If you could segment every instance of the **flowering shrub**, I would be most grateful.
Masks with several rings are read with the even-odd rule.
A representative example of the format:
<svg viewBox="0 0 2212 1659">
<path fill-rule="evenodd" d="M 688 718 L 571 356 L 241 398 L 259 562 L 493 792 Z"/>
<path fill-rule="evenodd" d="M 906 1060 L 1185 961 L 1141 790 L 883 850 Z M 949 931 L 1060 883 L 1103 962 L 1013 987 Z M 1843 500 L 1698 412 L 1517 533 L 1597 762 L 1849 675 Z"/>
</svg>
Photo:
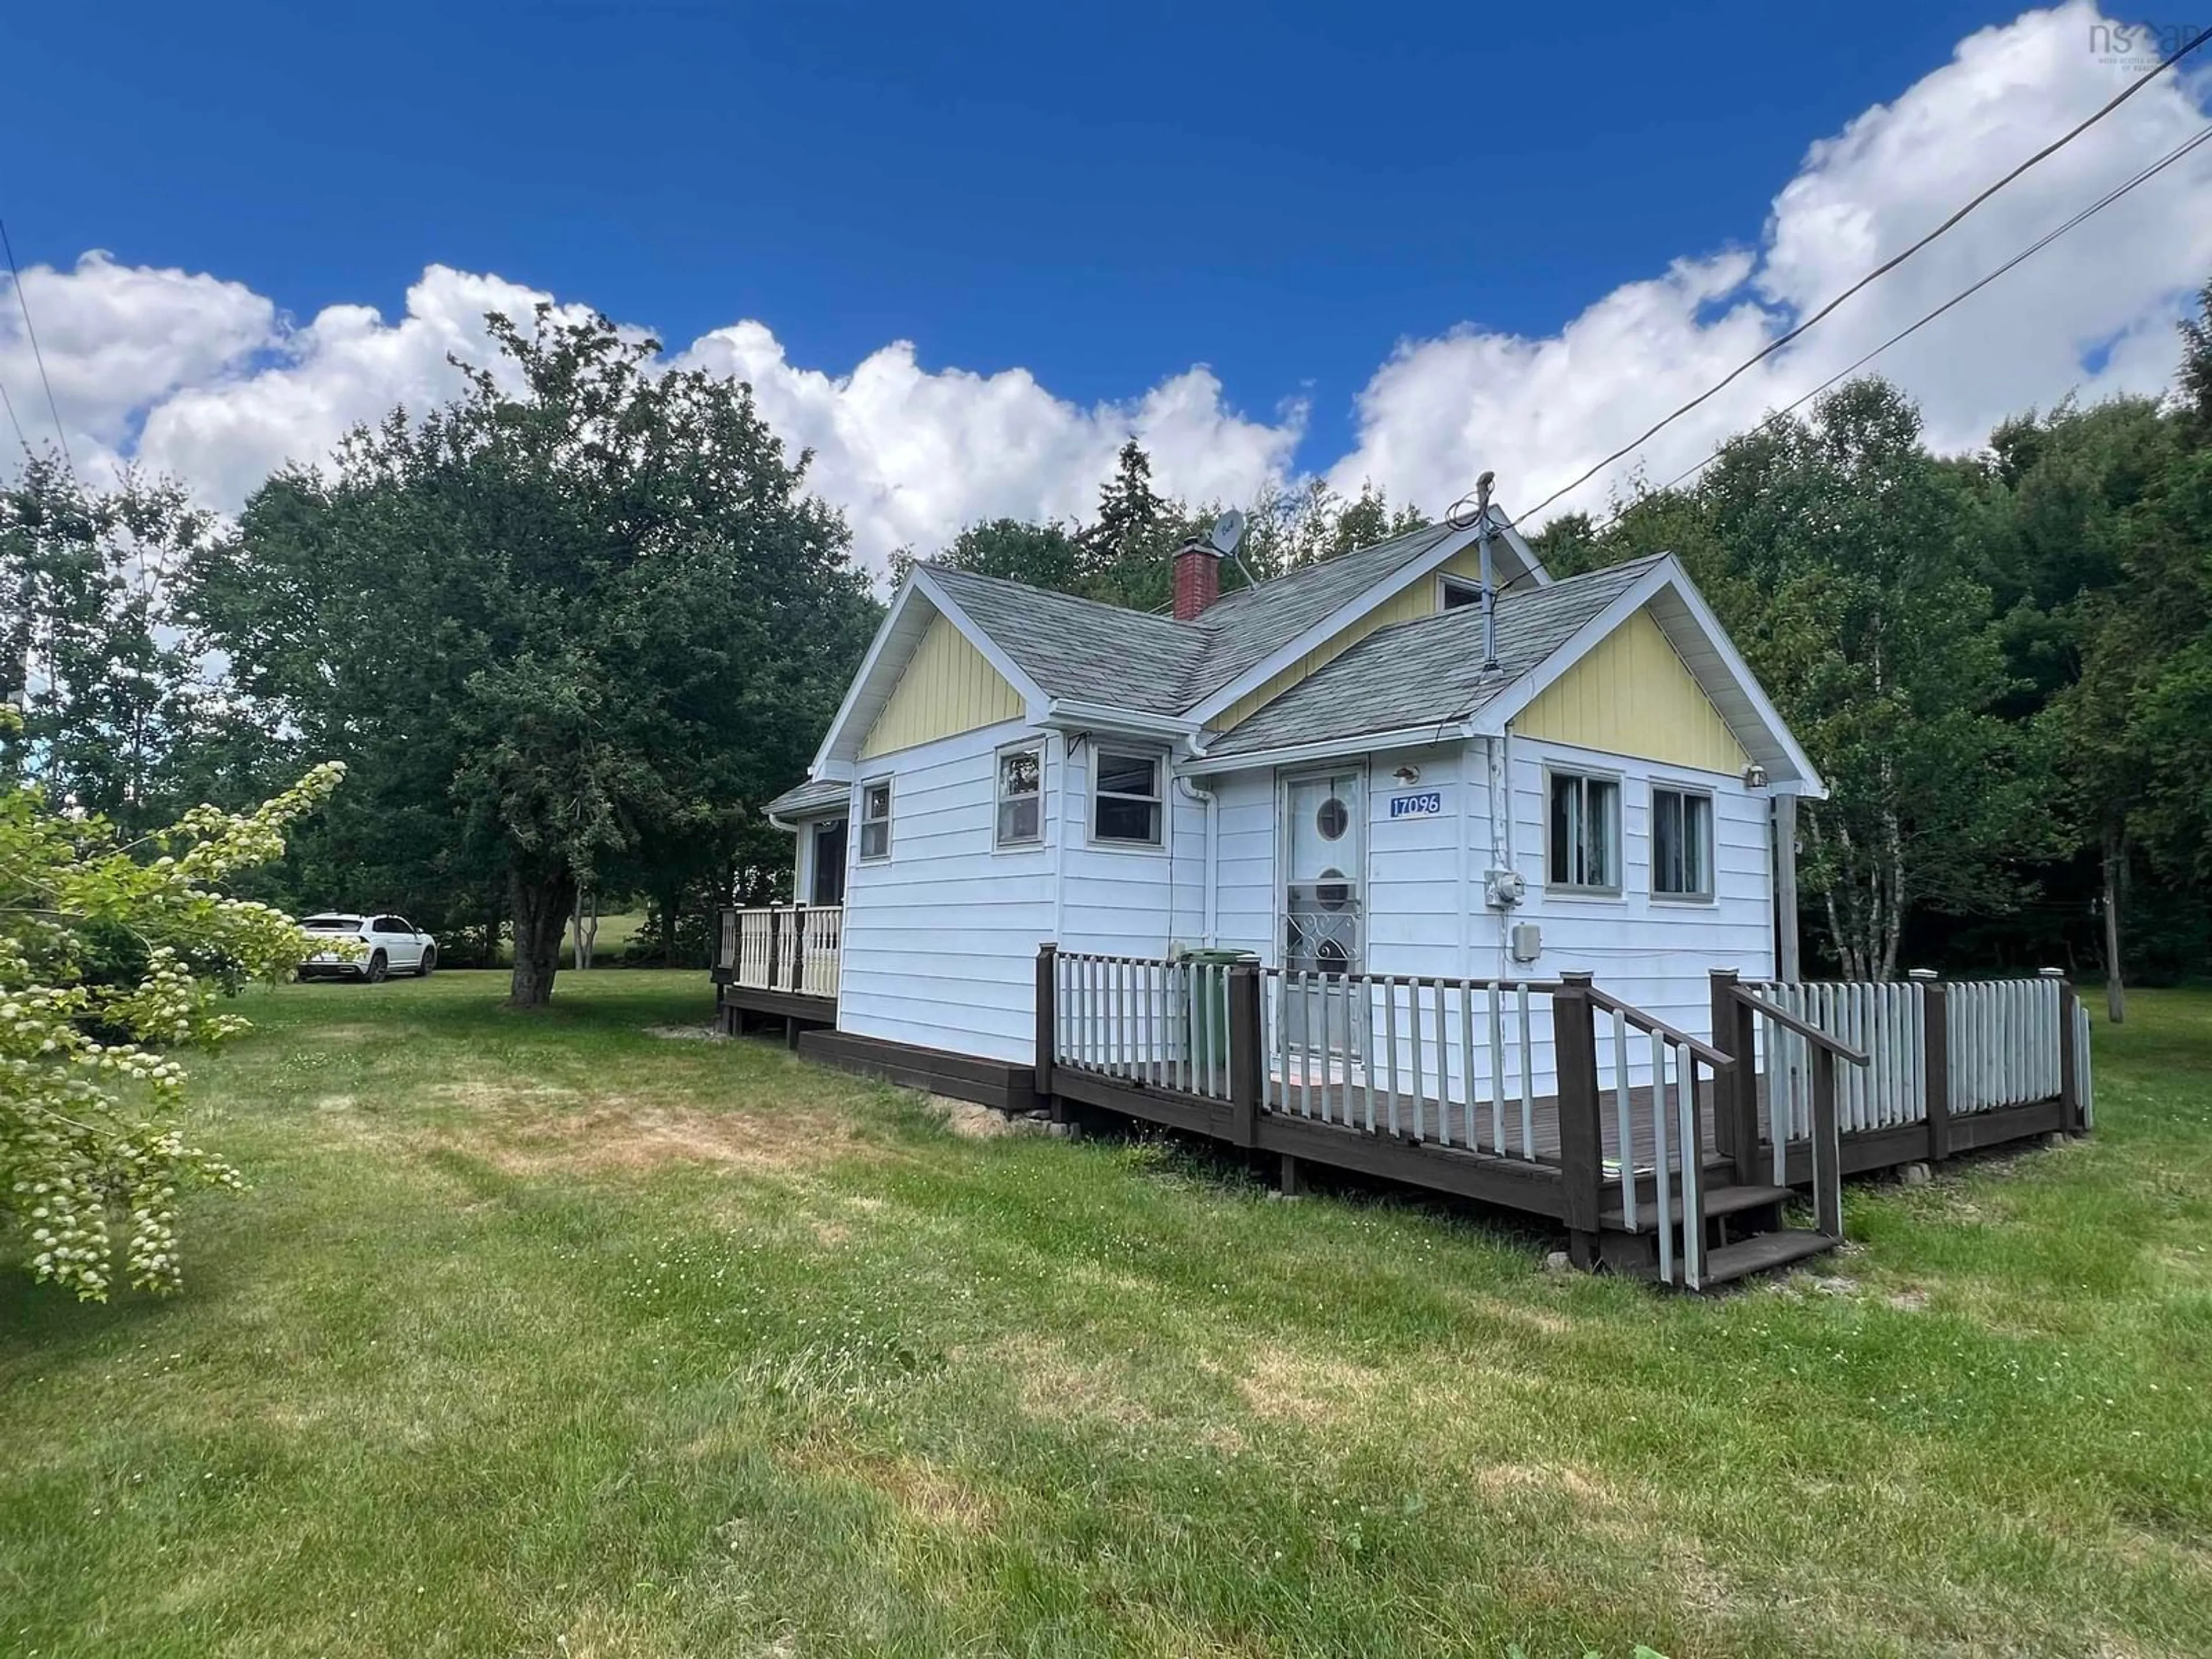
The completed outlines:
<svg viewBox="0 0 2212 1659">
<path fill-rule="evenodd" d="M 24 1231 L 34 1276 L 72 1287 L 84 1299 L 105 1299 L 113 1281 L 118 1243 L 130 1284 L 166 1292 L 180 1282 L 175 1206 L 179 1190 L 194 1182 L 241 1189 L 239 1172 L 215 1154 L 189 1145 L 176 1125 L 185 1075 L 169 1049 L 215 1044 L 247 1028 L 245 1019 L 219 1009 L 220 988 L 187 964 L 221 961 L 229 975 L 273 978 L 294 968 L 311 947 L 293 921 L 270 906 L 224 896 L 215 887 L 236 871 L 282 855 L 285 828 L 319 805 L 343 778 L 342 766 L 327 763 L 252 813 L 233 815 L 204 805 L 144 842 L 121 847 L 106 822 L 56 813 L 38 788 L 0 786 L 0 1213 Z M 121 929 L 143 945 L 144 967 L 133 983 L 103 983 L 86 976 L 94 942 Z M 0 706 L 0 726 L 12 724 L 13 711 Z"/>
</svg>

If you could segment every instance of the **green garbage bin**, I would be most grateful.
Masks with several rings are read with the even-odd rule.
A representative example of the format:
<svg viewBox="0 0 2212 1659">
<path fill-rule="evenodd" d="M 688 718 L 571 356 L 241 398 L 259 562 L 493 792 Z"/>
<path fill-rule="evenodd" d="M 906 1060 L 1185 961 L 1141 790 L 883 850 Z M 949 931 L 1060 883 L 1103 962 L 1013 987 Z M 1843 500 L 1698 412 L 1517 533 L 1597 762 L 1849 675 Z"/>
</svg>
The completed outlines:
<svg viewBox="0 0 2212 1659">
<path fill-rule="evenodd" d="M 1246 950 L 1211 948 L 1190 951 L 1182 958 L 1188 968 L 1186 1030 L 1191 1072 L 1200 1092 L 1219 1095 L 1227 1092 L 1229 1048 L 1229 975 L 1225 970 L 1233 965 L 1258 963 L 1257 954 Z"/>
</svg>

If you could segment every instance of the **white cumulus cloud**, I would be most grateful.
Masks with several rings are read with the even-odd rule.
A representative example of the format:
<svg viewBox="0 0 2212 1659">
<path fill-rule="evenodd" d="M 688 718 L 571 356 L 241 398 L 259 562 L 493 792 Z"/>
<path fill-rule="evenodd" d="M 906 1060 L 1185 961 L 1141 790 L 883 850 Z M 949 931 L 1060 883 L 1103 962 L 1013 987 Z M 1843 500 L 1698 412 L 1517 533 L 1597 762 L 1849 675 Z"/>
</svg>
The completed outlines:
<svg viewBox="0 0 2212 1659">
<path fill-rule="evenodd" d="M 2112 50 L 2117 32 L 2089 5 L 2032 12 L 1962 40 L 1949 62 L 1815 144 L 1777 196 L 1759 247 L 1680 261 L 1664 276 L 1615 289 L 1544 338 L 1463 326 L 1441 337 L 1404 341 L 1358 397 L 1358 444 L 1328 470 L 1342 489 L 1368 477 L 1436 511 L 1464 492 L 1481 469 L 1497 470 L 1502 501 L 1528 508 L 1687 401 L 2140 76 L 2156 54 Z M 2075 393 L 2085 398 L 2163 388 L 2179 355 L 2172 323 L 2212 272 L 2212 144 L 2207 144 L 1872 363 L 1921 401 L 1932 444 L 1951 452 L 1978 447 L 2001 417 Z M 2206 126 L 2204 86 L 2164 76 L 1814 329 L 1552 509 L 1601 509 L 1637 471 L 1662 483 L 1707 455 L 1717 442 L 1809 392 Z"/>
<path fill-rule="evenodd" d="M 1193 500 L 1242 501 L 1310 467 L 1349 493 L 1367 479 L 1438 513 L 1493 468 L 1508 508 L 1526 508 L 1714 381 L 2142 73 L 2148 59 L 2079 3 L 2033 13 L 1962 40 L 1948 64 L 1811 146 L 1752 246 L 1685 251 L 1663 270 L 1594 299 L 1547 337 L 1506 334 L 1471 321 L 1438 337 L 1405 340 L 1355 397 L 1356 443 L 1341 457 L 1300 457 L 1306 405 L 1286 398 L 1263 417 L 1239 410 L 1203 364 L 1089 406 L 1058 396 L 1027 372 L 925 367 L 912 343 L 891 342 L 842 373 L 793 363 L 767 322 L 741 319 L 671 348 L 669 362 L 743 377 L 787 443 L 814 453 L 813 487 L 847 513 L 862 561 L 878 568 L 898 547 L 935 551 L 967 524 L 992 516 L 1073 518 L 1088 511 L 1122 441 L 1133 433 L 1151 452 L 1159 487 Z M 451 396 L 458 384 L 447 356 L 490 362 L 485 313 L 521 316 L 550 296 L 495 276 L 428 265 L 393 319 L 365 305 L 333 305 L 302 323 L 240 283 L 181 270 L 125 266 L 94 252 L 67 270 L 33 266 L 21 277 L 70 449 L 86 474 L 104 478 L 129 461 L 183 477 L 214 507 L 233 511 L 274 467 L 323 459 L 350 425 Z M 1877 362 L 1923 403 L 1933 442 L 1954 451 L 1978 445 L 1996 419 L 2034 404 L 2163 386 L 2178 354 L 2172 324 L 2212 270 L 2210 143 Z M 1559 504 L 1596 509 L 1638 470 L 1656 483 L 1698 461 L 1718 440 L 1804 393 L 2206 125 L 2206 85 L 2167 76 L 1712 401 Z M 33 443 L 53 432 L 15 295 L 0 288 L 0 380 Z"/>
</svg>

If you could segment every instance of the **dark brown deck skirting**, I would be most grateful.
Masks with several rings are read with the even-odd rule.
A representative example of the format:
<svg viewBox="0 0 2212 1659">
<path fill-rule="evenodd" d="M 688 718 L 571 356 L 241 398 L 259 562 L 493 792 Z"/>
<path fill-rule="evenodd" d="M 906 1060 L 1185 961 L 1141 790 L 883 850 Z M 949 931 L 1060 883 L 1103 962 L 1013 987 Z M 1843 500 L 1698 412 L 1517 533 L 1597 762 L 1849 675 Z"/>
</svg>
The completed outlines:
<svg viewBox="0 0 2212 1659">
<path fill-rule="evenodd" d="M 834 1026 L 836 1016 L 836 1000 L 833 998 L 723 983 L 719 993 L 719 1007 L 791 1019 L 823 1026 Z"/>
<path fill-rule="evenodd" d="M 1037 1095 L 1033 1067 L 823 1029 L 809 1029 L 798 1036 L 800 1055 L 848 1071 L 1008 1111 L 1028 1111 L 1063 1100 L 1236 1145 L 1239 1139 L 1236 1111 L 1229 1101 L 1090 1073 L 1063 1062 L 1054 1069 L 1052 1097 Z M 1258 1150 L 1559 1220 L 1566 1214 L 1565 1184 L 1556 1153 L 1556 1102 L 1548 1097 L 1535 1103 L 1541 1161 L 1466 1150 L 1272 1110 L 1260 1113 L 1250 1144 Z M 2063 1127 L 2063 1103 L 2056 1099 L 1950 1119 L 1951 1150 L 1960 1152 L 2036 1137 Z M 1840 1163 L 1844 1175 L 1867 1175 L 1926 1159 L 1928 1126 L 1917 1123 L 1842 1134 Z M 815 1018 L 826 1000 L 731 987 L 724 989 L 725 1006 L 787 1016 L 794 1003 L 808 1006 L 801 1018 Z M 1742 1170 L 1707 1148 L 1708 1185 L 1771 1179 L 1771 1152 L 1763 1146 Z M 1803 1187 L 1811 1178 L 1808 1148 L 1800 1142 L 1790 1148 L 1785 1173 L 1790 1184 Z M 1647 1172 L 1637 1181 L 1640 1202 L 1650 1202 L 1655 1182 Z M 1617 1204 L 1618 1181 L 1607 1178 L 1601 1194 L 1605 1204 Z M 1638 1089 L 1638 1114 L 1644 1115 L 1648 1093 Z"/>
<path fill-rule="evenodd" d="M 1039 1106 L 1031 1066 L 830 1030 L 813 1030 L 801 1032 L 797 1047 L 800 1055 L 854 1073 L 1009 1112 L 1027 1112 Z"/>
<path fill-rule="evenodd" d="M 1470 1151 L 1270 1109 L 1260 1115 L 1255 1145 L 1260 1149 L 1559 1219 L 1565 1216 L 1565 1190 L 1554 1138 L 1543 1135 L 1544 1111 L 1556 1103 L 1547 1097 L 1536 1102 L 1540 1146 L 1547 1149 L 1538 1162 Z M 1054 1069 L 1054 1091 L 1063 1098 L 1233 1143 L 1237 1137 L 1230 1103 L 1079 1071 L 1063 1063 Z M 1960 1152 L 2032 1138 L 2062 1127 L 2063 1103 L 2057 1098 L 2029 1105 L 1990 1110 L 1951 1120 L 1952 1147 Z M 1841 1170 L 1845 1176 L 1873 1174 L 1927 1158 L 1928 1126 L 1916 1123 L 1841 1134 Z M 1771 1151 L 1762 1146 L 1743 1168 L 1710 1152 L 1711 1126 L 1707 1112 L 1707 1186 L 1771 1178 Z M 1796 1142 L 1787 1157 L 1789 1183 L 1802 1187 L 1811 1182 L 1809 1147 Z M 1640 1203 L 1652 1202 L 1656 1179 L 1647 1172 L 1636 1182 Z M 1600 1193 L 1605 1204 L 1618 1205 L 1619 1180 L 1608 1177 Z"/>
</svg>

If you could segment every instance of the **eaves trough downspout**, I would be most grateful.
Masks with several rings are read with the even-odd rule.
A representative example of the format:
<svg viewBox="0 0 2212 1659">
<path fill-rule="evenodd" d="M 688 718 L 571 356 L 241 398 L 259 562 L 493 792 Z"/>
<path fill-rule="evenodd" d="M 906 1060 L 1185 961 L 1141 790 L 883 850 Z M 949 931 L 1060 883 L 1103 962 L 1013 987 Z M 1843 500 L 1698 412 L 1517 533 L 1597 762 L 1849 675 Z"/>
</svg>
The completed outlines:
<svg viewBox="0 0 2212 1659">
<path fill-rule="evenodd" d="M 1218 799 L 1217 792 L 1199 787 L 1188 775 L 1177 775 L 1176 785 L 1187 798 L 1205 806 L 1204 851 L 1202 866 L 1202 919 L 1201 947 L 1210 949 L 1217 944 L 1217 858 Z"/>
</svg>

